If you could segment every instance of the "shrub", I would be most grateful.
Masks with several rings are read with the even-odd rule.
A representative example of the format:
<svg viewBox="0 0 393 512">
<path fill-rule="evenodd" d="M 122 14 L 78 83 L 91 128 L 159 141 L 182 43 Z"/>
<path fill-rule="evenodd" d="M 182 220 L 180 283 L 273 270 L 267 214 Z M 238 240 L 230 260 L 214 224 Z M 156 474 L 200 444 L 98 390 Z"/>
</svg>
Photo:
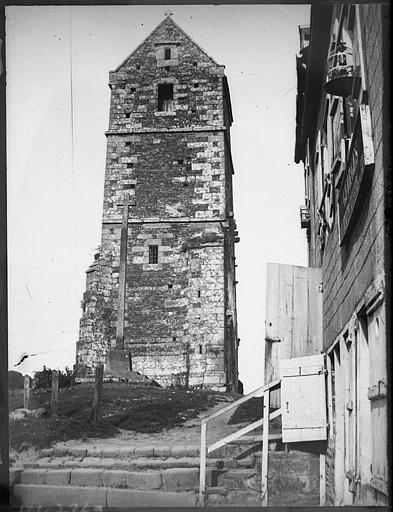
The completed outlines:
<svg viewBox="0 0 393 512">
<path fill-rule="evenodd" d="M 52 378 L 52 370 L 44 365 L 42 371 L 35 372 L 33 380 L 33 388 L 38 389 L 51 388 Z M 66 367 L 64 372 L 59 371 L 59 388 L 70 387 L 75 384 L 75 373 L 71 370 Z"/>
</svg>

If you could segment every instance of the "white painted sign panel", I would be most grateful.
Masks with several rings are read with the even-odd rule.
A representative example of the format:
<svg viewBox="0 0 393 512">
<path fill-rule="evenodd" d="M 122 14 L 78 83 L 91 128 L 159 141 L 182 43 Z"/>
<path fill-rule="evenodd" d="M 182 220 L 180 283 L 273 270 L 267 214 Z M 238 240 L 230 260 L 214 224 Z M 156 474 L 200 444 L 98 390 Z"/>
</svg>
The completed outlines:
<svg viewBox="0 0 393 512">
<path fill-rule="evenodd" d="M 284 443 L 306 441 L 326 440 L 327 436 L 326 391 L 325 380 L 324 357 L 321 353 L 317 355 L 279 360 L 280 375 L 282 379 L 281 384 L 282 433 L 282 439 Z"/>
</svg>

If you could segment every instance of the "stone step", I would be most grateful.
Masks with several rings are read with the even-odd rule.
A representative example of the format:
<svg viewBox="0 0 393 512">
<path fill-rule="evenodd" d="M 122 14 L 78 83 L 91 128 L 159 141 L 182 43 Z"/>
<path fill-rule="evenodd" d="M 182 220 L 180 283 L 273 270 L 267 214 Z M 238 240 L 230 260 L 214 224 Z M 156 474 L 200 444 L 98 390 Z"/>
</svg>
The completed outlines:
<svg viewBox="0 0 393 512">
<path fill-rule="evenodd" d="M 19 485 L 34 485 L 90 487 L 125 488 L 139 490 L 158 490 L 168 492 L 198 491 L 199 485 L 199 468 L 171 468 L 166 470 L 150 471 L 134 471 L 81 468 L 79 469 L 39 469 L 13 470 L 10 476 L 10 482 L 15 487 Z M 209 468 L 206 473 L 206 482 L 212 486 L 212 479 L 213 469 Z"/>
<path fill-rule="evenodd" d="M 199 458 L 173 458 L 161 459 L 143 458 L 131 460 L 87 457 L 83 459 L 69 458 L 46 458 L 24 463 L 24 468 L 59 469 L 86 468 L 136 470 L 159 469 L 165 469 L 181 467 L 190 468 L 199 468 L 200 462 Z M 250 467 L 254 466 L 254 457 L 249 457 L 241 460 L 223 459 L 219 459 L 207 458 L 207 467 L 221 468 Z"/>
<path fill-rule="evenodd" d="M 81 458 L 69 457 L 45 457 L 34 461 L 28 461 L 23 464 L 24 468 L 59 469 L 69 468 L 95 468 L 116 469 L 131 470 L 164 469 L 182 467 L 199 468 L 200 460 L 198 457 L 190 457 L 176 458 L 172 457 L 162 458 L 152 458 L 148 457 L 144 458 L 132 459 L 88 457 Z M 255 463 L 255 454 L 249 456 L 237 459 L 225 459 L 208 457 L 206 463 L 207 467 L 223 468 L 254 467 Z"/>
<path fill-rule="evenodd" d="M 82 445 L 70 445 L 68 446 L 54 446 L 56 447 L 40 450 L 41 457 L 61 457 L 66 456 L 82 458 L 80 457 L 120 458 L 131 459 L 129 458 L 150 457 L 154 458 L 161 457 L 198 457 L 200 449 L 198 445 L 180 446 L 182 445 L 172 446 L 165 445 L 161 446 L 137 446 L 125 445 L 117 446 L 89 447 Z"/>
<path fill-rule="evenodd" d="M 60 457 L 64 456 L 77 457 L 124 458 L 126 459 L 144 457 L 144 458 L 171 457 L 179 458 L 188 457 L 198 457 L 200 452 L 200 445 L 177 445 L 173 446 L 167 445 L 156 446 L 152 445 L 146 446 L 119 445 L 95 447 L 91 447 L 81 444 L 74 445 L 58 445 L 54 447 L 41 450 L 41 457 Z M 248 450 L 254 445 L 256 450 L 262 448 L 262 435 L 256 436 L 244 436 L 237 440 L 231 442 L 215 451 L 214 453 L 216 457 L 229 456 Z M 271 434 L 269 437 L 269 450 L 275 451 L 281 443 L 281 434 Z"/>
<path fill-rule="evenodd" d="M 114 506 L 160 506 L 196 506 L 199 482 L 199 467 L 184 467 L 131 469 L 125 459 L 111 459 L 116 463 L 124 463 L 124 467 L 113 468 L 108 458 L 104 459 L 105 466 L 92 468 L 75 466 L 75 458 L 70 458 L 73 466 L 63 466 L 59 468 L 43 467 L 24 469 L 11 469 L 10 478 L 11 494 L 22 504 L 27 506 L 42 505 L 53 505 L 52 497 L 57 497 L 55 503 L 70 506 L 74 504 L 103 507 L 110 503 Z M 269 506 L 302 505 L 319 506 L 319 456 L 291 450 L 287 452 L 270 452 L 269 457 Z M 260 488 L 261 462 L 260 457 L 254 455 L 252 468 L 242 466 L 232 467 L 229 459 L 220 460 L 220 464 L 208 467 L 206 473 L 206 492 L 204 496 L 204 504 L 208 506 L 260 506 Z M 154 496 L 150 500 L 143 501 L 146 494 Z M 147 461 L 154 462 L 150 457 L 142 460 L 142 466 Z M 73 496 L 77 496 L 74 501 L 70 501 Z M 79 498 L 82 491 L 84 498 Z"/>
<path fill-rule="evenodd" d="M 123 489 L 103 487 L 66 486 L 46 485 L 16 484 L 13 489 L 11 496 L 11 507 L 29 506 L 34 507 L 59 507 L 59 503 L 63 507 L 93 507 L 98 511 L 111 510 L 117 507 L 128 509 L 132 507 L 195 507 L 197 503 L 197 494 L 193 492 L 168 492 L 148 490 Z"/>
<path fill-rule="evenodd" d="M 262 436 L 242 436 L 244 437 L 231 442 L 224 446 L 219 448 L 212 453 L 213 456 L 219 458 L 224 458 L 228 457 L 236 458 L 248 454 L 262 452 Z M 269 451 L 280 451 L 284 450 L 284 446 L 281 440 L 282 438 L 281 434 L 271 434 L 269 437 L 268 447 Z"/>
</svg>

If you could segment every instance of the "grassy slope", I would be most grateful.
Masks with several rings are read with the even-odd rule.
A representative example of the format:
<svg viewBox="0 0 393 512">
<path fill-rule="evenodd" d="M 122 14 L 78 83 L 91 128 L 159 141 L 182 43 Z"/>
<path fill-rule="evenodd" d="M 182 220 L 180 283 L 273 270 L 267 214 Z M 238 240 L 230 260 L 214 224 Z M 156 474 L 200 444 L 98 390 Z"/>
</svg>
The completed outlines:
<svg viewBox="0 0 393 512">
<path fill-rule="evenodd" d="M 83 384 L 67 389 L 60 389 L 59 396 L 58 418 L 50 418 L 50 391 L 32 392 L 30 409 L 45 407 L 45 414 L 41 417 L 10 422 L 10 448 L 18 451 L 33 446 L 39 448 L 48 447 L 57 441 L 95 437 L 107 438 L 116 434 L 119 428 L 144 433 L 160 432 L 164 429 L 180 425 L 189 419 L 196 417 L 198 413 L 216 404 L 222 394 L 204 390 L 175 390 L 152 387 L 136 388 L 126 384 L 104 383 L 102 405 L 102 420 L 96 425 L 89 423 L 88 419 L 92 403 L 94 390 L 93 384 Z M 10 411 L 23 406 L 23 391 L 16 390 L 9 395 Z"/>
</svg>

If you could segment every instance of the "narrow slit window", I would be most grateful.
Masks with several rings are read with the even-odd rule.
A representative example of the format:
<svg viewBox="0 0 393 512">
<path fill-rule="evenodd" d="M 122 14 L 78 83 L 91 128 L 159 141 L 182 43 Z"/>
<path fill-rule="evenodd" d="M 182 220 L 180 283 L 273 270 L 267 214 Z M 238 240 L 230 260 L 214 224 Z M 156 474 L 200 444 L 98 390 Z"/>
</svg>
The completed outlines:
<svg viewBox="0 0 393 512">
<path fill-rule="evenodd" d="M 202 354 L 202 345 L 199 345 L 199 354 Z"/>
<path fill-rule="evenodd" d="M 171 49 L 169 48 L 165 48 L 164 57 L 165 60 L 170 60 L 171 58 Z"/>
<path fill-rule="evenodd" d="M 166 84 L 158 84 L 158 111 L 173 111 L 173 84 L 169 84 L 165 83 Z"/>
<path fill-rule="evenodd" d="M 197 293 L 198 298 L 202 297 L 201 296 L 201 292 L 199 289 Z"/>
<path fill-rule="evenodd" d="M 149 264 L 157 264 L 158 262 L 158 245 L 150 245 L 149 248 Z"/>
</svg>

